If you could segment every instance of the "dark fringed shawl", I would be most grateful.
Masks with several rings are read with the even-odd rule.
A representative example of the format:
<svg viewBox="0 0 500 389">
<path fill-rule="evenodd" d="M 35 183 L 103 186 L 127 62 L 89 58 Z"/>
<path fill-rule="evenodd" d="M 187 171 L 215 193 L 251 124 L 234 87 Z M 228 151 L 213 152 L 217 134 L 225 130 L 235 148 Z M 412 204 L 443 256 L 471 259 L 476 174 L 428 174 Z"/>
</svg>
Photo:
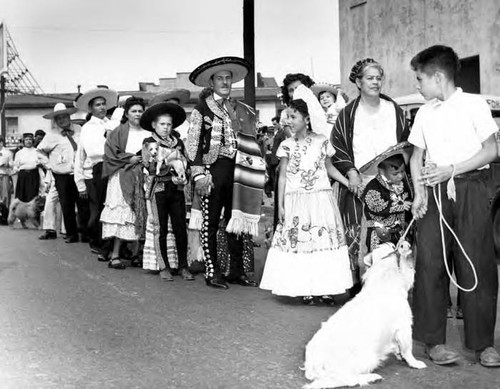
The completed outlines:
<svg viewBox="0 0 500 389">
<path fill-rule="evenodd" d="M 103 163 L 103 177 L 109 177 L 118 172 L 123 196 L 126 202 L 135 214 L 136 218 L 135 228 L 136 234 L 142 238 L 144 235 L 147 215 L 143 184 L 143 175 L 141 169 L 141 164 L 131 164 L 130 159 L 137 154 L 125 152 L 130 128 L 129 123 L 121 124 L 108 135 L 105 145 L 105 151 Z"/>
<path fill-rule="evenodd" d="M 331 142 L 334 147 L 336 152 L 332 159 L 334 165 L 344 176 L 350 169 L 355 169 L 353 147 L 353 133 L 355 116 L 361 97 L 359 96 L 345 107 L 340 113 L 337 119 L 331 134 Z M 406 141 L 409 135 L 409 127 L 405 117 L 404 111 L 400 108 L 398 104 L 389 97 L 381 93 L 380 97 L 385 100 L 392 102 L 395 106 L 396 118 L 396 134 L 397 142 Z"/>
</svg>

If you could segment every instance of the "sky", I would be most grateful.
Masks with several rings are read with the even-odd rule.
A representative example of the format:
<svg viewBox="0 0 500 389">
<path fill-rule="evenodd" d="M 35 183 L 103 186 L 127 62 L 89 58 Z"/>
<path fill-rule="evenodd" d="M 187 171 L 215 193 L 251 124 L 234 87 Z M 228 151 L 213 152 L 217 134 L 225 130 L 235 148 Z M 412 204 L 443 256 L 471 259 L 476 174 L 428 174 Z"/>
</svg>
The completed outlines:
<svg viewBox="0 0 500 389">
<path fill-rule="evenodd" d="M 159 78 L 175 77 L 176 72 L 189 72 L 207 60 L 226 55 L 243 56 L 243 0 L 57 0 L 0 0 L 0 19 L 5 22 L 23 62 L 46 93 L 76 92 L 79 84 L 83 92 L 101 83 L 118 90 L 137 90 L 139 82 L 158 82 Z M 255 0 L 255 53 L 256 71 L 267 77 L 275 77 L 280 86 L 286 73 L 301 72 L 311 75 L 316 82 L 340 83 L 339 63 L 338 0 Z"/>
</svg>

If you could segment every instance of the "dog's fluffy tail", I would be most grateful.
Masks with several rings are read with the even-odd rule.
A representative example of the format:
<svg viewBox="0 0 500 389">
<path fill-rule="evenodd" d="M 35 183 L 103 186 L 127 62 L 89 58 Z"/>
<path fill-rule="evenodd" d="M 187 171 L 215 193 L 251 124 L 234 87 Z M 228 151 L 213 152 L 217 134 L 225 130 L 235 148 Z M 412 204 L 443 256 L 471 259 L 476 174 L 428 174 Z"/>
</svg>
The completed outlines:
<svg viewBox="0 0 500 389">
<path fill-rule="evenodd" d="M 16 209 L 20 202 L 20 200 L 16 198 L 11 203 L 9 209 L 8 223 L 11 227 L 13 225 L 16 219 Z"/>
</svg>

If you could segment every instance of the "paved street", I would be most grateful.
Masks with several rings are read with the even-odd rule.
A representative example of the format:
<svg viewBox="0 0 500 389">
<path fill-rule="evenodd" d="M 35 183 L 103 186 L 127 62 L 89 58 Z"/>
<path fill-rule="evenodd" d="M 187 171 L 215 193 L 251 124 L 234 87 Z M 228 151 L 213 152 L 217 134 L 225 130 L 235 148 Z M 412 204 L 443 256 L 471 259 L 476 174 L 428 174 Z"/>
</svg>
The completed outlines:
<svg viewBox="0 0 500 389">
<path fill-rule="evenodd" d="M 277 298 L 259 289 L 234 286 L 228 291 L 206 288 L 201 275 L 192 283 L 182 281 L 178 276 L 173 283 L 161 282 L 158 276 L 134 268 L 118 271 L 107 268 L 106 264 L 97 262 L 85 244 L 65 244 L 61 238 L 54 241 L 38 241 L 39 231 L 0 227 L 0 282 L 0 388 L 266 388 L 299 388 L 306 382 L 299 367 L 303 362 L 304 346 L 318 328 L 336 309 L 329 307 L 306 307 L 291 300 Z M 372 387 L 381 389 L 398 388 L 500 388 L 500 370 L 488 370 L 473 362 L 473 354 L 461 349 L 462 323 L 450 320 L 449 335 L 451 345 L 462 351 L 465 357 L 458 366 L 449 368 L 431 366 L 419 372 L 392 358 L 379 372 L 386 379 Z M 256 276 L 260 277 L 265 256 L 264 249 L 258 247 Z M 423 348 L 415 345 L 416 358 L 423 358 Z M 500 346 L 500 325 L 497 325 L 497 342 Z"/>
</svg>

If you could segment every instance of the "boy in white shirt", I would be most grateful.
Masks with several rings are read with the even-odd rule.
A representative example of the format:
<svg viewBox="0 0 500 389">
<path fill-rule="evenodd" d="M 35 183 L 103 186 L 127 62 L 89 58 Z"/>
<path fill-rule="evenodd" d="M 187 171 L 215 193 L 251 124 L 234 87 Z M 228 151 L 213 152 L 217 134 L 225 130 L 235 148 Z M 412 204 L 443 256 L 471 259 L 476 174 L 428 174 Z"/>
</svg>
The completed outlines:
<svg viewBox="0 0 500 389">
<path fill-rule="evenodd" d="M 413 298 L 414 322 L 413 334 L 416 339 L 425 343 L 427 356 L 436 364 L 443 365 L 454 363 L 460 358 L 459 354 L 445 346 L 446 334 L 448 284 L 443 258 L 439 214 L 433 191 L 437 197 L 441 196 L 443 216 L 452 227 L 472 262 L 477 273 L 478 281 L 477 287 L 472 292 L 461 292 L 466 347 L 475 351 L 480 363 L 488 367 L 500 367 L 500 356 L 493 346 L 497 304 L 498 281 L 489 204 L 492 187 L 489 165 L 496 157 L 497 151 L 494 135 L 498 130 L 487 104 L 480 96 L 465 93 L 455 86 L 455 77 L 459 68 L 458 56 L 451 47 L 437 45 L 424 50 L 411 59 L 411 67 L 416 72 L 417 88 L 428 102 L 417 113 L 409 140 L 415 147 L 410 163 L 415 192 L 412 213 L 418 221 L 416 274 Z M 453 250 L 451 257 L 456 273 L 458 284 L 465 288 L 471 288 L 474 284 L 473 272 L 463 253 L 447 231 L 444 238 L 447 251 Z"/>
</svg>

